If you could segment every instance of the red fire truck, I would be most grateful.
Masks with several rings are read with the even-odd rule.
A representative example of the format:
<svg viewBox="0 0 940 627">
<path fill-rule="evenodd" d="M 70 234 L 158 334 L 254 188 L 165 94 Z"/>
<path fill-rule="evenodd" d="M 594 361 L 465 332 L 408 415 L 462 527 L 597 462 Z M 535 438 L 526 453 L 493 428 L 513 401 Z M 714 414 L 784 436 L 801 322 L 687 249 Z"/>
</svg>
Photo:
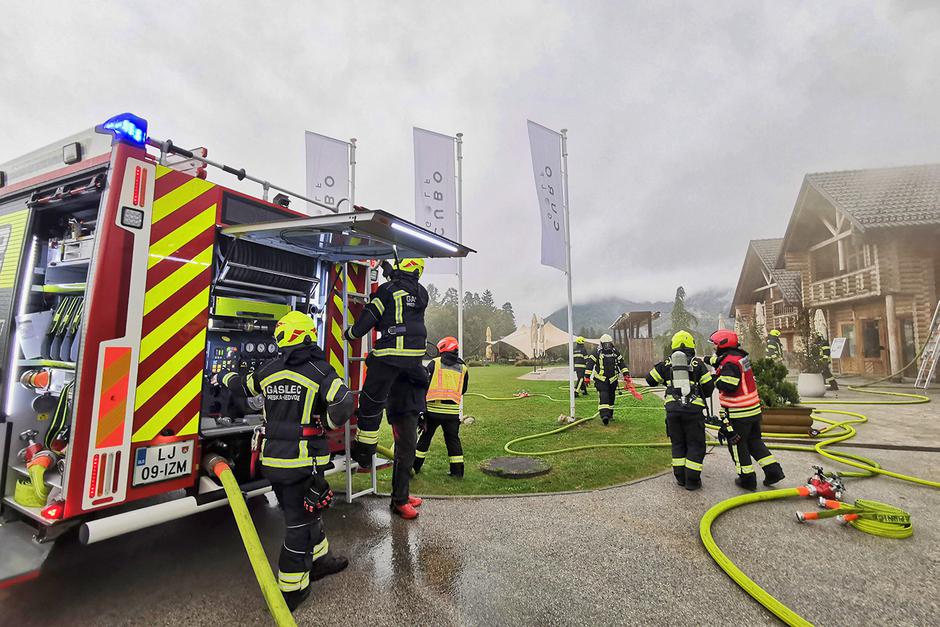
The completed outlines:
<svg viewBox="0 0 940 627">
<path fill-rule="evenodd" d="M 213 373 L 227 368 L 247 372 L 277 354 L 272 335 L 274 321 L 292 308 L 311 312 L 319 322 L 321 343 L 332 365 L 358 390 L 367 346 L 343 343 L 342 328 L 361 311 L 376 278 L 369 261 L 405 257 L 465 257 L 471 250 L 387 212 L 346 205 L 348 212 L 323 211 L 316 202 L 195 152 L 149 137 L 146 120 L 124 113 L 94 128 L 0 166 L 0 353 L 6 356 L 0 391 L 0 480 L 4 523 L 0 530 L 0 585 L 35 576 L 52 543 L 65 530 L 79 525 L 80 540 L 90 543 L 226 504 L 223 490 L 199 464 L 205 454 L 220 453 L 230 460 L 244 493 L 252 497 L 270 490 L 266 481 L 250 476 L 251 437 L 262 421 L 260 399 L 238 399 L 211 383 Z M 351 500 L 353 463 L 347 458 L 352 428 L 332 435 L 335 472 L 346 472 L 346 497 Z M 261 198 L 206 180 L 207 168 L 262 185 Z M 319 210 L 314 217 L 289 209 L 291 198 Z M 269 202 L 269 190 L 281 192 Z"/>
</svg>

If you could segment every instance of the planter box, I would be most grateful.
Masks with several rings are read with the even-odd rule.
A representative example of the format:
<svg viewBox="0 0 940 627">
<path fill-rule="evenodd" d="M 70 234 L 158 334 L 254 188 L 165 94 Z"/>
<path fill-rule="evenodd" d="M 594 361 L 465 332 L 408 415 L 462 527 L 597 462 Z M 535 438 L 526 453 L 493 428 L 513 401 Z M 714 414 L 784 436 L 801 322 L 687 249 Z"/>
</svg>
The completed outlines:
<svg viewBox="0 0 940 627">
<path fill-rule="evenodd" d="M 810 415 L 814 408 L 800 406 L 798 407 L 790 407 L 762 408 L 762 426 L 766 429 L 772 425 L 785 426 L 802 427 L 808 430 L 813 424 L 813 419 Z"/>
</svg>

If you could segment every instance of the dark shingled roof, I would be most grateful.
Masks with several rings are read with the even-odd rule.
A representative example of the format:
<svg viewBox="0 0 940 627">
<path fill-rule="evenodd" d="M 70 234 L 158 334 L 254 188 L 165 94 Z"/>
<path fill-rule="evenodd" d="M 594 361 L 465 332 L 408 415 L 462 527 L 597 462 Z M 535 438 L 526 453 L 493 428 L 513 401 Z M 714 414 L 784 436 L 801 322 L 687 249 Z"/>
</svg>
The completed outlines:
<svg viewBox="0 0 940 627">
<path fill-rule="evenodd" d="M 838 208 L 844 211 L 861 229 L 903 226 L 940 224 L 940 164 L 808 174 L 805 179 Z"/>
<path fill-rule="evenodd" d="M 750 245 L 777 284 L 785 301 L 794 304 L 800 303 L 802 299 L 801 284 L 801 275 L 799 271 L 775 268 L 783 242 L 783 238 L 774 238 L 772 239 L 759 239 L 750 241 Z"/>
</svg>

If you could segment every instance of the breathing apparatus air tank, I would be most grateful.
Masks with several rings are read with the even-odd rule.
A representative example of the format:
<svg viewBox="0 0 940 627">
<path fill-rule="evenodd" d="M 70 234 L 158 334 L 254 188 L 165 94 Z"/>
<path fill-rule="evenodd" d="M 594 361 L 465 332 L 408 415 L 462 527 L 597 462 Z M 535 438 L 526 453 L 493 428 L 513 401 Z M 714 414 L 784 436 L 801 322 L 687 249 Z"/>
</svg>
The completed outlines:
<svg viewBox="0 0 940 627">
<path fill-rule="evenodd" d="M 679 396 L 675 399 L 680 402 L 682 406 L 686 406 L 692 401 L 692 385 L 690 377 L 692 369 L 689 363 L 689 359 L 685 352 L 681 350 L 674 351 L 671 357 L 672 381 L 672 385 L 675 391 L 674 394 Z"/>
</svg>

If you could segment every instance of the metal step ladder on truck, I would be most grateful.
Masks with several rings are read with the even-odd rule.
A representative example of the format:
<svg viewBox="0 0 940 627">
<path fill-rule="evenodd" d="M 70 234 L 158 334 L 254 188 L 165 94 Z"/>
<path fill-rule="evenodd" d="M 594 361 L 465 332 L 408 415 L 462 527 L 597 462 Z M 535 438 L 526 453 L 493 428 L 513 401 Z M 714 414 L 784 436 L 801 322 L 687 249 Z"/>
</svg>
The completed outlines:
<svg viewBox="0 0 940 627">
<path fill-rule="evenodd" d="M 361 312 L 375 281 L 374 261 L 397 257 L 464 257 L 472 250 L 384 211 L 345 206 L 352 211 L 311 216 L 289 209 L 290 198 L 315 206 L 319 203 L 196 153 L 147 136 L 147 122 L 125 113 L 101 125 L 0 166 L 0 354 L 7 356 L 0 377 L 0 484 L 3 488 L 0 546 L 0 586 L 35 576 L 54 539 L 77 524 L 82 543 L 91 543 L 226 504 L 223 488 L 200 462 L 215 453 L 229 459 L 243 492 L 251 497 L 271 490 L 266 480 L 251 476 L 251 440 L 262 420 L 260 399 L 238 399 L 210 382 L 214 373 L 233 368 L 245 374 L 276 355 L 272 325 L 293 307 L 311 313 L 318 321 L 321 347 L 353 391 L 361 388 L 366 342 L 344 343 L 342 327 Z M 345 472 L 347 501 L 375 490 L 374 467 L 371 488 L 353 495 L 352 477 L 357 467 L 348 455 L 355 424 L 329 435 L 334 472 Z M 208 167 L 262 185 L 259 198 L 206 179 Z M 270 202 L 269 190 L 281 192 Z"/>
</svg>

